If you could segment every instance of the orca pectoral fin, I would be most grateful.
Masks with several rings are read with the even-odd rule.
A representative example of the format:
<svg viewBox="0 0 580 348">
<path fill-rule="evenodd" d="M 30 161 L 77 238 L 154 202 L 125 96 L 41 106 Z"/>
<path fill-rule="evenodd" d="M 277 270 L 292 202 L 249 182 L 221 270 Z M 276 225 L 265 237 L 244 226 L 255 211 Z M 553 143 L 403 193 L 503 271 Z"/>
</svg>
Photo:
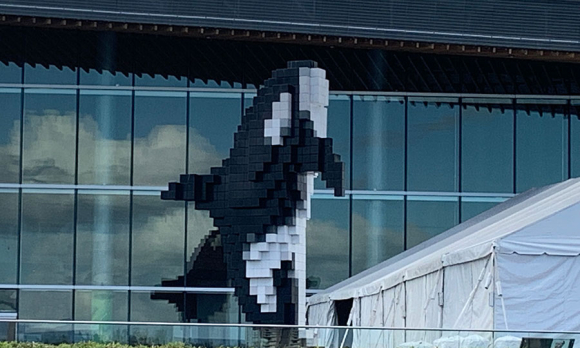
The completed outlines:
<svg viewBox="0 0 580 348">
<path fill-rule="evenodd" d="M 334 195 L 338 197 L 339 196 L 345 196 L 345 164 L 341 160 L 339 155 L 335 154 L 330 154 L 325 156 L 324 164 L 321 179 L 326 182 L 326 188 L 334 188 Z"/>
<path fill-rule="evenodd" d="M 161 199 L 164 200 L 173 200 L 177 201 L 184 200 L 183 195 L 184 197 L 184 190 L 183 186 L 179 183 L 175 182 L 170 182 L 168 185 L 168 190 L 166 191 L 162 191 L 161 194 Z"/>
<path fill-rule="evenodd" d="M 180 182 L 172 182 L 167 186 L 169 187 L 168 191 L 162 191 L 161 196 L 162 200 L 190 201 L 203 202 L 212 201 L 213 186 L 220 183 L 220 177 L 217 175 L 207 175 L 185 174 L 180 176 Z"/>
</svg>

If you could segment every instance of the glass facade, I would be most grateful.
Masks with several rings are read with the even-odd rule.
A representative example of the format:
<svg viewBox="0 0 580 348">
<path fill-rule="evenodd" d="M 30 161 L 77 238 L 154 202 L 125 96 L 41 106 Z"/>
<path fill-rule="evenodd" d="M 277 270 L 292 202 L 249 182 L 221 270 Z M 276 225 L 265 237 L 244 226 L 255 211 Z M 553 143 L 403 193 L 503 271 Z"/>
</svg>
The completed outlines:
<svg viewBox="0 0 580 348">
<path fill-rule="evenodd" d="M 227 157 L 244 107 L 251 103 L 255 90 L 197 86 L 202 82 L 178 78 L 126 75 L 92 70 L 31 66 L 1 65 L 0 106 L 0 241 L 0 312 L 18 313 L 19 318 L 32 319 L 235 322 L 244 321 L 231 288 L 217 278 L 184 277 L 198 256 L 200 243 L 210 244 L 219 255 L 220 240 L 208 233 L 214 226 L 207 212 L 196 211 L 191 204 L 160 201 L 160 190 L 184 172 L 204 174 Z M 335 92 L 330 97 L 328 133 L 346 165 L 347 197 L 335 197 L 318 178 L 307 235 L 307 282 L 310 292 L 331 286 L 492 207 L 521 191 L 580 176 L 580 125 L 577 100 L 497 97 L 439 96 L 415 94 Z M 207 266 L 221 259 L 207 255 Z"/>
</svg>

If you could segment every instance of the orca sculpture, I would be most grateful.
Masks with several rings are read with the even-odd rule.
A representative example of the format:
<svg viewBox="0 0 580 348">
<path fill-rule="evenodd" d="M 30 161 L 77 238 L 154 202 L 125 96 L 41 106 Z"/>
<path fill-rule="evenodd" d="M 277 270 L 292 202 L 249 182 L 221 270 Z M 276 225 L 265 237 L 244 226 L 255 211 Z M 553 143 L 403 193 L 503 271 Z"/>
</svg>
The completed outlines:
<svg viewBox="0 0 580 348">
<path fill-rule="evenodd" d="M 305 324 L 306 252 L 306 222 L 310 217 L 310 197 L 313 191 L 315 177 L 319 172 L 336 196 L 344 196 L 344 164 L 332 150 L 332 139 L 327 138 L 327 110 L 329 95 L 329 84 L 324 72 L 314 61 L 293 61 L 284 69 L 275 70 L 254 98 L 252 106 L 248 107 L 234 136 L 234 145 L 221 167 L 211 168 L 210 175 L 182 174 L 179 182 L 169 183 L 169 190 L 162 192 L 161 199 L 193 201 L 197 210 L 208 210 L 219 232 L 228 278 L 248 321 L 258 324 Z M 215 122 L 209 114 L 206 122 Z"/>
</svg>

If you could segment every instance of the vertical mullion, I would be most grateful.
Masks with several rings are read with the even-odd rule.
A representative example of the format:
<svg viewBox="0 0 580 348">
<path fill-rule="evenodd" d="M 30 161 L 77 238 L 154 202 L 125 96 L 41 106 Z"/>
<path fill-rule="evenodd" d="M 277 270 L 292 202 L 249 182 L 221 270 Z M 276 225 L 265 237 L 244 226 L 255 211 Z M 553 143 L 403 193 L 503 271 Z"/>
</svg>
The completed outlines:
<svg viewBox="0 0 580 348">
<path fill-rule="evenodd" d="M 21 280 L 21 265 L 22 261 L 21 259 L 22 229 L 22 188 L 18 188 L 18 206 L 17 229 L 18 234 L 17 237 L 17 265 L 16 284 L 20 286 Z M 20 318 L 19 306 L 20 300 L 20 289 L 17 289 L 17 295 L 16 308 L 17 318 Z"/>
<path fill-rule="evenodd" d="M 16 282 L 19 286 L 21 282 L 21 266 L 22 262 L 21 258 L 22 234 L 22 188 L 18 188 L 18 197 L 17 238 L 17 267 Z M 24 131 L 25 93 L 24 87 L 20 91 L 21 96 L 20 101 L 20 127 L 19 132 L 20 136 L 19 151 L 19 177 L 18 181 L 20 185 L 23 183 L 23 153 Z M 20 81 L 22 85 L 24 84 L 25 68 L 25 59 L 26 41 L 24 36 L 23 40 L 25 46 L 23 54 Z M 16 308 L 17 318 L 20 318 L 20 306 L 21 290 L 17 289 L 17 295 Z M 16 329 L 18 331 L 18 324 Z"/>
<path fill-rule="evenodd" d="M 407 192 L 408 188 L 408 178 L 407 180 L 408 172 L 408 98 L 406 95 L 404 98 L 405 103 L 404 114 L 404 191 Z M 403 250 L 407 250 L 407 196 L 406 193 L 403 197 Z"/>
<path fill-rule="evenodd" d="M 130 190 L 129 213 L 129 224 L 128 267 L 127 282 L 128 286 L 132 286 L 132 268 L 133 224 L 133 209 L 134 191 Z M 131 145 L 130 154 L 130 186 L 132 187 L 134 183 L 134 155 L 135 121 L 135 90 L 133 89 L 131 93 Z M 127 291 L 127 321 L 131 321 L 131 305 L 132 291 Z M 132 74 L 132 86 L 135 87 L 135 74 Z M 130 337 L 130 327 L 128 327 L 127 333 Z M 130 340 L 128 336 L 128 343 Z"/>
<path fill-rule="evenodd" d="M 73 195 L 74 202 L 73 205 L 73 256 L 72 265 L 73 263 L 72 272 L 72 284 L 76 286 L 76 270 L 77 264 L 76 266 L 77 252 L 77 238 L 78 206 L 78 189 L 75 189 Z M 74 312 L 75 304 L 76 290 L 72 290 L 72 311 L 71 316 L 72 320 L 75 320 L 75 310 Z"/>
<path fill-rule="evenodd" d="M 349 184 L 349 189 L 352 190 L 353 180 L 353 138 L 354 111 L 353 100 L 353 95 L 349 95 L 349 111 L 350 116 L 349 119 L 350 123 L 349 128 L 349 163 L 349 176 L 348 180 Z M 349 233 L 348 248 L 348 277 L 352 276 L 352 272 L 353 254 L 352 250 L 353 238 L 353 227 L 352 229 L 353 221 L 352 215 L 353 209 L 353 203 L 352 194 L 348 194 L 349 206 L 349 224 L 348 229 Z"/>
<path fill-rule="evenodd" d="M 457 157 L 457 164 L 456 168 L 457 178 L 457 182 L 456 186 L 460 194 L 463 188 L 462 185 L 462 147 L 463 143 L 462 134 L 462 127 L 463 121 L 462 117 L 463 115 L 462 110 L 463 112 L 462 98 L 458 98 L 458 106 L 459 110 L 457 132 L 457 140 L 456 144 L 458 144 L 456 153 Z M 461 223 L 462 219 L 462 199 L 459 195 L 458 200 L 458 219 L 457 223 Z"/>
<path fill-rule="evenodd" d="M 187 262 L 188 254 L 187 256 L 188 246 L 188 215 L 188 202 L 184 200 L 184 228 L 183 269 L 184 281 L 183 286 L 187 287 Z M 186 134 L 185 165 L 185 173 L 189 175 L 189 160 L 190 122 L 190 102 L 191 96 L 189 90 L 186 94 Z M 183 322 L 186 322 L 187 305 L 187 299 L 186 292 L 183 292 L 182 294 L 184 305 L 184 310 L 182 313 L 182 318 Z M 190 79 L 187 80 L 188 88 L 190 85 Z"/>
<path fill-rule="evenodd" d="M 572 178 L 572 108 L 571 101 L 569 98 L 567 101 L 567 106 L 566 115 L 568 119 L 567 128 L 567 179 Z"/>
<path fill-rule="evenodd" d="M 80 125 L 79 127 L 80 117 L 80 90 L 78 87 L 80 84 L 80 69 L 76 68 L 76 83 L 77 87 L 76 92 L 76 113 L 75 118 L 76 122 L 75 127 L 75 155 L 74 178 L 74 184 L 78 185 L 79 152 L 79 133 Z M 73 241 L 72 270 L 72 284 L 76 286 L 76 277 L 77 241 L 78 201 L 78 190 L 75 188 L 73 195 Z M 72 290 L 72 305 L 71 307 L 72 311 L 71 316 L 72 320 L 75 320 L 75 304 L 76 290 Z"/>
<path fill-rule="evenodd" d="M 517 181 L 517 111 L 516 98 L 512 99 L 513 115 L 513 145 L 512 149 L 513 153 L 513 164 L 512 162 L 513 171 L 512 186 L 513 184 L 512 193 L 517 193 L 517 185 L 516 187 Z"/>
</svg>

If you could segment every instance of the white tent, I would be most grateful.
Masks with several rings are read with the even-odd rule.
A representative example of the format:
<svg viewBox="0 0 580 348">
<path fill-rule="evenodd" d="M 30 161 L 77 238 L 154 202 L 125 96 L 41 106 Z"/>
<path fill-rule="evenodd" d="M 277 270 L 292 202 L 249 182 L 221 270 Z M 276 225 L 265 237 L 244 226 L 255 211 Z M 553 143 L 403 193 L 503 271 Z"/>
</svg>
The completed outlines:
<svg viewBox="0 0 580 348">
<path fill-rule="evenodd" d="M 348 325 L 359 326 L 420 328 L 539 330 L 580 331 L 580 179 L 572 179 L 565 182 L 523 193 L 460 225 L 364 272 L 313 296 L 308 301 L 308 325 L 334 325 L 338 324 L 335 309 L 337 301 L 352 300 Z M 317 344 L 328 346 L 336 339 L 329 331 Z M 400 339 L 391 334 L 385 340 L 401 343 Z M 417 340 L 433 341 L 436 337 L 417 337 Z M 356 338 L 352 346 L 362 346 Z M 405 341 L 413 340 L 407 332 Z"/>
</svg>

